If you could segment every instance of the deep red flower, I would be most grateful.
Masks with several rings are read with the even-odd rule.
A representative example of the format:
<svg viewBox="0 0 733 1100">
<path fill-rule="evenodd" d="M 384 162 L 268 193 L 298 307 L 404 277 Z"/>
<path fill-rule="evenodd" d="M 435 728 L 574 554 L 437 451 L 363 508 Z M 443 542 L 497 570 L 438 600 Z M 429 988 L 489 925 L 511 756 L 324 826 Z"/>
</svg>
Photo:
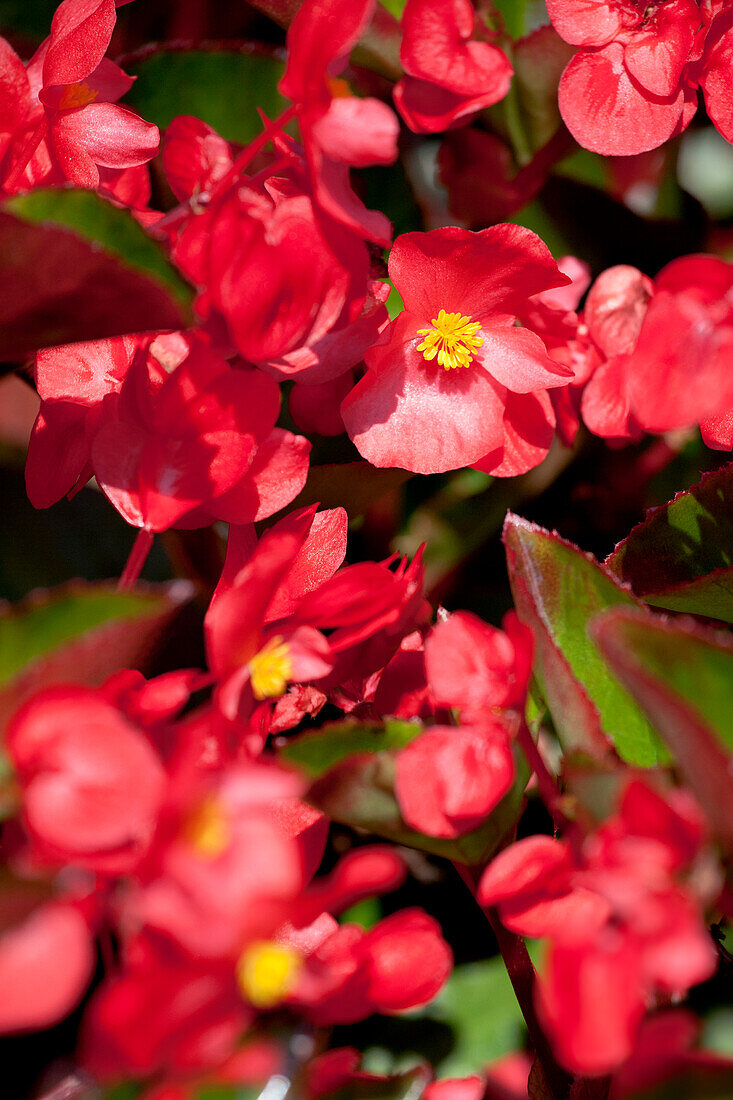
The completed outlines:
<svg viewBox="0 0 733 1100">
<path fill-rule="evenodd" d="M 398 754 L 396 759 L 395 792 L 402 816 L 406 824 L 418 832 L 433 837 L 454 838 L 475 829 L 490 813 L 509 789 L 514 777 L 514 767 L 508 731 L 500 722 L 485 720 L 481 723 L 460 727 L 436 726 L 429 728 Z"/>
<path fill-rule="evenodd" d="M 502 631 L 490 626 L 468 612 L 454 612 L 435 625 L 425 642 L 425 656 L 428 681 L 435 702 L 440 706 L 460 709 L 464 724 L 480 717 L 491 708 L 522 708 L 532 667 L 533 641 L 531 631 L 521 623 L 513 611 L 505 617 Z"/>
<path fill-rule="evenodd" d="M 407 75 L 394 88 L 394 102 L 410 128 L 419 133 L 434 133 L 467 121 L 476 112 L 503 99 L 509 88 L 513 72 L 511 64 L 500 48 L 486 41 L 474 40 L 476 16 L 470 0 L 408 0 L 401 19 L 403 35 L 399 58 Z"/>
<path fill-rule="evenodd" d="M 369 932 L 350 924 L 333 927 L 306 957 L 301 979 L 294 993 L 294 1001 L 306 1009 L 316 1025 L 357 1021 L 374 1012 L 394 1013 L 425 1003 L 437 994 L 449 976 L 452 968 L 452 954 L 435 921 L 420 909 L 405 909 L 379 922 Z"/>
<path fill-rule="evenodd" d="M 151 531 L 163 531 L 172 526 L 203 527 L 216 518 L 241 524 L 264 518 L 286 505 L 302 489 L 307 474 L 309 445 L 305 439 L 274 427 L 279 410 L 279 391 L 276 383 L 254 369 L 232 367 L 210 351 L 203 342 L 169 339 L 154 343 L 135 360 L 119 392 L 108 396 L 100 413 L 91 447 L 91 464 L 102 491 L 131 525 Z"/>
<path fill-rule="evenodd" d="M 116 21 L 115 0 L 63 0 L 53 18 L 51 33 L 28 64 L 26 106 L 17 128 L 3 187 L 12 192 L 36 185 L 68 180 L 81 187 L 115 189 L 116 176 L 128 169 L 145 164 L 155 155 L 159 142 L 159 129 L 115 102 L 128 91 L 134 81 L 105 56 Z"/>
<path fill-rule="evenodd" d="M 555 421 L 546 388 L 567 384 L 572 372 L 549 358 L 541 338 L 514 322 L 533 294 L 567 283 L 547 249 L 535 234 L 519 226 L 501 225 L 476 233 L 456 228 L 405 234 L 394 244 L 389 261 L 389 273 L 406 306 L 365 357 L 369 371 L 342 404 L 342 415 L 349 434 L 364 457 L 378 467 L 395 466 L 421 473 L 434 473 L 478 464 L 489 472 L 512 473 L 540 461 L 551 441 Z"/>
<path fill-rule="evenodd" d="M 256 703 L 282 696 L 290 682 L 317 680 L 329 673 L 334 665 L 329 644 L 314 624 L 312 616 L 300 614 L 300 608 L 339 565 L 345 551 L 344 513 L 325 513 L 316 525 L 314 507 L 292 513 L 272 528 L 249 553 L 235 541 L 230 548 L 222 584 L 210 606 L 205 621 L 206 644 L 210 667 L 219 682 L 218 701 L 223 712 L 229 719 L 249 713 Z"/>
<path fill-rule="evenodd" d="M 136 866 L 152 838 L 163 797 L 165 778 L 161 761 L 145 734 L 96 691 L 75 687 L 55 687 L 34 696 L 16 713 L 8 729 L 7 747 L 23 791 L 24 822 L 44 859 L 81 866 L 100 872 L 118 873 Z"/>
<path fill-rule="evenodd" d="M 350 187 L 349 168 L 392 163 L 397 157 L 398 122 L 392 110 L 383 102 L 373 97 L 355 97 L 344 82 L 334 80 L 346 65 L 349 55 L 371 18 L 375 5 L 374 0 L 307 0 L 299 9 L 288 31 L 288 62 L 279 90 L 297 106 L 298 120 L 316 202 L 327 215 L 356 233 L 385 247 L 391 242 L 391 225 L 383 213 L 367 209 Z"/>
<path fill-rule="evenodd" d="M 550 942 L 542 984 L 538 990 L 538 1006 L 561 1062 L 576 1072 L 588 1075 L 606 1074 L 630 1055 L 641 1020 L 654 992 L 677 993 L 711 976 L 716 966 L 715 952 L 703 919 L 704 894 L 687 875 L 703 845 L 705 832 L 698 809 L 683 792 L 673 791 L 665 798 L 637 779 L 624 787 L 618 812 L 585 841 L 579 852 L 563 841 L 537 835 L 520 841 L 497 856 L 484 873 L 478 895 L 482 905 L 497 905 L 503 924 L 523 935 L 548 937 Z M 597 998 L 598 988 L 605 990 L 603 1000 Z"/>
<path fill-rule="evenodd" d="M 664 267 L 653 283 L 634 268 L 613 268 L 601 275 L 589 294 L 586 313 L 589 334 L 608 358 L 595 372 L 585 390 L 582 402 L 582 416 L 593 432 L 605 437 L 625 439 L 637 437 L 644 431 L 657 432 L 700 424 L 707 445 L 728 450 L 733 443 L 729 423 L 729 411 L 733 396 L 729 367 L 733 338 L 733 266 L 714 256 L 684 256 Z"/>
<path fill-rule="evenodd" d="M 245 358 L 282 379 L 295 377 L 313 385 L 339 377 L 360 361 L 366 348 L 375 340 L 388 318 L 383 304 L 389 288 L 373 278 L 369 249 L 360 237 L 321 211 L 310 191 L 301 160 L 288 148 L 289 177 L 272 177 L 262 182 L 234 181 L 235 186 L 226 187 L 227 155 L 216 132 L 180 120 L 166 146 L 166 164 L 173 186 L 186 203 L 178 217 L 172 254 L 184 272 L 200 289 L 197 307 L 210 326 L 225 321 L 227 338 Z"/>
<path fill-rule="evenodd" d="M 94 950 L 89 926 L 78 906 L 55 899 L 38 906 L 20 920 L 5 927 L 0 935 L 0 980 L 4 992 L 0 1006 L 0 1033 L 46 1029 L 59 1022 L 79 1001 L 92 975 L 94 967 Z M 8 906 L 7 887 L 2 900 Z"/>
<path fill-rule="evenodd" d="M 121 337 L 45 349 L 38 352 L 35 367 L 35 383 L 42 402 L 31 436 L 26 467 L 26 485 L 29 498 L 36 508 L 48 507 L 74 488 L 79 483 L 84 484 L 91 474 L 90 461 L 91 439 L 98 421 L 101 403 L 108 394 L 118 392 L 143 339 L 136 337 Z"/>
</svg>

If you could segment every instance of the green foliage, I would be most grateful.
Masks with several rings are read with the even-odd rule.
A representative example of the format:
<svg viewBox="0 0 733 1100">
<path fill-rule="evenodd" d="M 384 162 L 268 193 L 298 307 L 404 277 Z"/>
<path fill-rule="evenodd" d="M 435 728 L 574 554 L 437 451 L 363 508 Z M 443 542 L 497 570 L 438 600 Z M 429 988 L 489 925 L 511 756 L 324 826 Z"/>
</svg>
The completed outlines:
<svg viewBox="0 0 733 1100">
<path fill-rule="evenodd" d="M 279 57 L 254 43 L 239 50 L 192 50 L 158 49 L 127 69 L 138 78 L 126 98 L 126 102 L 144 118 L 164 130 L 176 115 L 193 115 L 206 122 L 228 141 L 246 144 L 262 131 L 262 124 L 257 111 L 258 106 L 272 119 L 281 113 L 288 103 L 276 89 L 284 70 L 284 61 Z"/>
<path fill-rule="evenodd" d="M 670 749 L 685 780 L 705 809 L 709 821 L 724 843 L 733 848 L 733 803 L 730 796 L 731 752 L 733 748 L 733 644 L 728 637 L 686 622 L 671 622 L 634 609 L 623 608 L 608 612 L 593 624 L 593 636 L 613 669 L 644 710 Z"/>
<path fill-rule="evenodd" d="M 464 965 L 455 969 L 448 983 L 436 999 L 420 1014 L 448 1023 L 453 1034 L 453 1046 L 450 1052 L 436 1067 L 440 1077 L 459 1077 L 479 1073 L 491 1062 L 521 1047 L 524 1024 L 522 1015 L 502 959 L 498 957 Z"/>
<path fill-rule="evenodd" d="M 478 864 L 489 858 L 521 813 L 524 789 L 528 776 L 524 756 L 515 750 L 515 781 L 511 788 L 480 828 L 453 840 L 437 839 L 421 835 L 408 828 L 402 819 L 394 792 L 395 754 L 422 733 L 421 723 L 391 720 L 384 724 L 349 722 L 335 723 L 292 739 L 280 750 L 280 760 L 297 768 L 313 781 L 306 799 L 335 821 L 370 832 L 387 839 L 469 865 Z"/>
<path fill-rule="evenodd" d="M 677 494 L 668 504 L 655 510 L 624 539 L 605 564 L 622 580 L 628 583 L 645 602 L 661 608 L 695 614 L 733 623 L 733 465 L 703 477 L 701 483 Z"/>
<path fill-rule="evenodd" d="M 7 359 L 23 358 L 39 348 L 90 339 L 99 339 L 131 332 L 183 327 L 190 321 L 193 294 L 169 262 L 160 246 L 150 239 L 128 211 L 118 208 L 90 191 L 63 188 L 41 189 L 8 200 L 0 210 L 0 250 L 5 258 L 0 273 L 0 344 Z"/>
<path fill-rule="evenodd" d="M 509 514 L 504 533 L 511 586 L 519 616 L 534 629 L 537 645 L 535 674 L 560 739 L 566 750 L 577 750 L 593 756 L 604 756 L 607 736 L 625 761 L 642 766 L 653 766 L 663 754 L 649 720 L 609 668 L 588 633 L 588 624 L 595 615 L 613 606 L 634 606 L 634 599 L 593 558 L 553 534 Z"/>
<path fill-rule="evenodd" d="M 112 585 L 75 582 L 59 589 L 37 593 L 20 605 L 7 607 L 0 612 L 0 726 L 27 695 L 52 683 L 66 682 L 96 685 L 120 668 L 137 668 L 174 613 L 192 593 L 192 587 L 184 582 L 123 593 L 117 592 Z"/>
</svg>

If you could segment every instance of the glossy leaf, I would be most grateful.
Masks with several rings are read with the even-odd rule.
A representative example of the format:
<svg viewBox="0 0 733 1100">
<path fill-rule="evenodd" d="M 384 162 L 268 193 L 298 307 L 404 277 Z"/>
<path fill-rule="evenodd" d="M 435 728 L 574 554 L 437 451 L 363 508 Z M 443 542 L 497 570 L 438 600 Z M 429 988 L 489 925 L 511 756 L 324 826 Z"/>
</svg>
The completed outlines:
<svg viewBox="0 0 733 1100">
<path fill-rule="evenodd" d="M 634 606 L 634 600 L 605 569 L 571 543 L 510 513 L 503 532 L 512 591 L 519 617 L 534 630 L 536 643 L 535 673 L 563 747 L 599 757 L 606 756 L 609 738 L 624 761 L 649 767 L 659 760 L 659 745 L 648 719 L 606 664 L 588 633 L 588 622 L 599 613 L 615 605 Z"/>
<path fill-rule="evenodd" d="M 181 328 L 190 321 L 192 292 L 168 261 L 161 247 L 151 240 L 132 215 L 88 191 L 64 188 L 41 189 L 8 200 L 0 209 L 0 253 L 4 256 L 0 276 L 0 346 L 3 359 L 25 358 L 39 348 L 148 330 Z"/>
<path fill-rule="evenodd" d="M 287 741 L 280 753 L 282 759 L 294 765 L 309 778 L 313 780 L 320 778 L 337 765 L 355 754 L 364 753 L 374 753 L 405 747 L 423 731 L 421 722 L 408 722 L 397 720 L 388 720 L 385 724 L 348 722 L 334 723 Z"/>
<path fill-rule="evenodd" d="M 272 119 L 281 113 L 287 102 L 276 89 L 284 70 L 283 58 L 256 43 L 247 43 L 237 50 L 180 50 L 169 48 L 156 49 L 127 69 L 138 78 L 126 98 L 126 102 L 144 118 L 164 130 L 176 115 L 193 115 L 209 124 L 226 140 L 246 144 L 262 131 L 262 124 L 257 111 L 258 106 Z"/>
<path fill-rule="evenodd" d="M 605 564 L 647 603 L 666 609 L 691 613 L 733 623 L 733 469 L 733 465 L 705 476 L 699 484 L 677 495 L 667 504 L 652 511 L 616 548 Z"/>
<path fill-rule="evenodd" d="M 337 723 L 289 740 L 280 751 L 280 760 L 295 766 L 313 781 L 306 798 L 334 821 L 364 830 L 393 841 L 469 865 L 486 862 L 521 814 L 528 774 L 523 755 L 517 750 L 514 754 L 516 776 L 514 784 L 480 828 L 453 840 L 438 839 L 422 835 L 408 828 L 402 819 L 394 792 L 395 754 L 422 733 L 421 723 L 392 720 L 383 725 L 366 723 Z"/>
<path fill-rule="evenodd" d="M 20 703 L 33 692 L 52 683 L 67 682 L 96 685 L 121 668 L 138 668 L 175 613 L 192 596 L 192 586 L 186 582 L 139 588 L 132 592 L 118 592 L 109 584 L 73 583 L 48 592 L 37 593 L 19 605 L 8 606 L 0 612 L 0 728 Z"/>
<path fill-rule="evenodd" d="M 668 746 L 684 778 L 696 796 L 721 840 L 733 850 L 733 801 L 731 797 L 731 778 L 733 774 L 733 645 L 728 636 L 690 623 L 649 616 L 637 609 L 618 608 L 600 617 L 592 626 L 592 633 L 610 665 L 647 714 Z"/>
</svg>

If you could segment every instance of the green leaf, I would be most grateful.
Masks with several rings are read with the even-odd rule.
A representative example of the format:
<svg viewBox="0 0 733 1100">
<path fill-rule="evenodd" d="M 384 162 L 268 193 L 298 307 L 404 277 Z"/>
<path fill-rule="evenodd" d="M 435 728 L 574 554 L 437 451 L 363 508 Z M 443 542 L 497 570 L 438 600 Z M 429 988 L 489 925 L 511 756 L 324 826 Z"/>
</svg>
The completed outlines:
<svg viewBox="0 0 733 1100">
<path fill-rule="evenodd" d="M 453 1034 L 453 1046 L 449 1054 L 435 1066 L 440 1077 L 461 1077 L 481 1073 L 490 1062 L 520 1048 L 524 1029 L 523 1018 L 502 959 L 498 957 L 456 967 L 447 984 L 430 1006 L 420 1012 L 419 1016 L 440 1021 L 449 1025 Z"/>
<path fill-rule="evenodd" d="M 353 722 L 336 723 L 289 740 L 280 750 L 280 760 L 300 769 L 313 782 L 306 795 L 307 799 L 334 821 L 362 829 L 398 843 L 470 865 L 484 862 L 495 850 L 521 813 L 528 774 L 524 757 L 517 749 L 514 754 L 516 777 L 513 786 L 482 825 L 474 831 L 451 841 L 428 837 L 409 829 L 402 819 L 394 792 L 395 754 L 422 733 L 422 724 L 392 720 L 383 725 Z"/>
<path fill-rule="evenodd" d="M 653 766 L 663 754 L 653 729 L 641 709 L 609 669 L 588 633 L 588 622 L 599 613 L 615 605 L 634 606 L 635 601 L 604 568 L 569 542 L 510 513 L 504 526 L 504 540 L 512 590 L 519 617 L 534 630 L 536 646 L 535 674 L 563 747 L 601 758 L 607 753 L 607 738 L 611 739 L 623 760 L 641 766 Z"/>
<path fill-rule="evenodd" d="M 407 0 L 379 0 L 382 6 L 392 15 L 396 18 L 400 19 L 406 5 Z"/>
<path fill-rule="evenodd" d="M 275 52 L 255 43 L 247 43 L 238 50 L 193 50 L 166 48 L 157 49 L 127 68 L 137 79 L 125 101 L 144 118 L 165 130 L 176 115 L 192 115 L 206 122 L 228 141 L 246 144 L 261 132 L 262 124 L 257 111 L 258 106 L 272 119 L 280 114 L 288 103 L 276 88 L 284 70 L 284 61 Z"/>
<path fill-rule="evenodd" d="M 0 609 L 0 730 L 10 715 L 28 695 L 53 683 L 66 682 L 96 685 L 121 668 L 136 668 L 145 659 L 154 642 L 184 602 L 191 597 L 194 588 L 185 581 L 168 585 L 139 587 L 133 592 L 119 592 L 111 585 L 75 582 L 49 592 L 35 593 L 21 604 Z"/>
<path fill-rule="evenodd" d="M 703 477 L 700 483 L 677 495 L 667 504 L 652 511 L 615 549 L 606 562 L 607 567 L 634 590 L 635 594 L 654 606 L 671 610 L 691 613 L 733 623 L 733 465 Z"/>
<path fill-rule="evenodd" d="M 0 252 L 4 256 L 0 274 L 0 342 L 6 359 L 21 359 L 42 347 L 144 331 L 184 327 L 191 319 L 192 291 L 169 263 L 161 247 L 149 237 L 128 211 L 118 208 L 90 191 L 63 188 L 38 190 L 7 200 L 0 210 Z"/>
<path fill-rule="evenodd" d="M 670 749 L 682 774 L 699 801 L 718 836 L 733 850 L 733 801 L 731 797 L 731 779 L 733 740 L 733 644 L 730 637 L 688 622 L 667 620 L 633 608 L 617 608 L 598 618 L 592 626 L 592 634 L 610 665 L 647 714 Z"/>
<path fill-rule="evenodd" d="M 317 730 L 289 740 L 279 752 L 283 760 L 294 765 L 310 779 L 320 778 L 337 765 L 352 756 L 362 753 L 374 754 L 391 749 L 404 748 L 424 730 L 420 721 L 409 722 L 397 720 L 387 720 L 386 724 L 372 723 L 341 722 L 326 725 Z"/>
</svg>

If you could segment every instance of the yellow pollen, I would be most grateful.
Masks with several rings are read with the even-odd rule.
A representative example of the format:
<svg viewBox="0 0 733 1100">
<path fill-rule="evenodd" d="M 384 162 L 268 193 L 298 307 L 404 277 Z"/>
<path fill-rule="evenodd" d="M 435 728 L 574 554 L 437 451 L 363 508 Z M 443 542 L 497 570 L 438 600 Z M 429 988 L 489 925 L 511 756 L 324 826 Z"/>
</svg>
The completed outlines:
<svg viewBox="0 0 733 1100">
<path fill-rule="evenodd" d="M 59 103 L 59 109 L 72 109 L 85 106 L 97 99 L 99 92 L 90 88 L 90 87 L 85 81 L 81 81 L 74 84 L 67 86 L 61 96 Z"/>
<path fill-rule="evenodd" d="M 259 701 L 283 694 L 289 681 L 292 677 L 293 671 L 289 648 L 281 636 L 275 636 L 268 641 L 249 663 L 250 675 L 253 695 Z"/>
<path fill-rule="evenodd" d="M 286 945 L 270 941 L 255 941 L 244 950 L 237 963 L 236 970 L 237 983 L 241 993 L 256 1008 L 265 1009 L 273 1007 L 287 997 L 296 986 L 302 967 L 302 957 L 296 950 Z"/>
<path fill-rule="evenodd" d="M 214 859 L 221 855 L 229 845 L 231 837 L 230 826 L 221 807 L 214 798 L 207 798 L 198 807 L 189 818 L 184 828 L 184 835 L 199 856 Z"/>
<path fill-rule="evenodd" d="M 442 308 L 437 317 L 431 320 L 431 327 L 419 329 L 417 334 L 426 337 L 417 347 L 427 361 L 437 358 L 439 364 L 448 370 L 460 367 L 468 367 L 472 361 L 475 351 L 483 345 L 484 337 L 480 334 L 480 322 L 472 322 L 470 317 L 464 316 L 457 312 L 448 313 Z"/>
</svg>

